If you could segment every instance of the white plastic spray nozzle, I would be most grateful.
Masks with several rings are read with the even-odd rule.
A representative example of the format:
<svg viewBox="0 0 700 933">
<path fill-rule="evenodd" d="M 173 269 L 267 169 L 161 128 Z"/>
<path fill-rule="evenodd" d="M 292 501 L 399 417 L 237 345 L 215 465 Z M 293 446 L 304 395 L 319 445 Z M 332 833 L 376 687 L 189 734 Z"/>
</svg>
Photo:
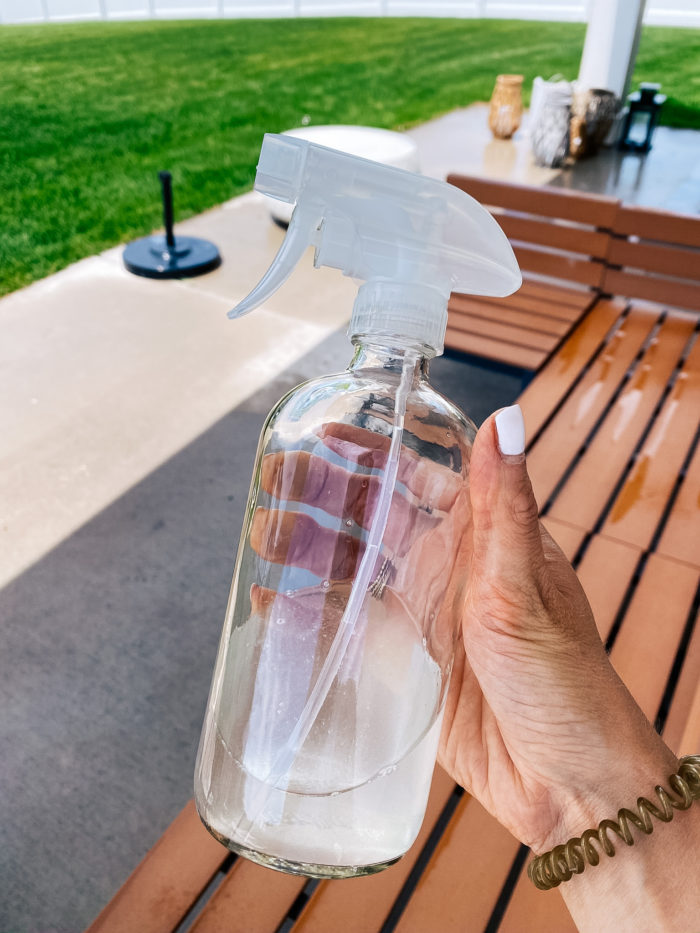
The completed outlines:
<svg viewBox="0 0 700 933">
<path fill-rule="evenodd" d="M 316 246 L 315 267 L 329 266 L 364 282 L 355 301 L 350 333 L 386 334 L 421 341 L 441 353 L 447 314 L 447 302 L 451 291 L 490 296 L 505 296 L 521 286 L 520 271 L 507 238 L 488 211 L 462 191 L 443 182 L 323 147 L 295 137 L 267 134 L 264 139 L 254 188 L 267 195 L 296 205 L 285 239 L 269 270 L 247 298 L 228 314 L 236 318 L 262 304 L 284 283 L 309 245 Z"/>
</svg>

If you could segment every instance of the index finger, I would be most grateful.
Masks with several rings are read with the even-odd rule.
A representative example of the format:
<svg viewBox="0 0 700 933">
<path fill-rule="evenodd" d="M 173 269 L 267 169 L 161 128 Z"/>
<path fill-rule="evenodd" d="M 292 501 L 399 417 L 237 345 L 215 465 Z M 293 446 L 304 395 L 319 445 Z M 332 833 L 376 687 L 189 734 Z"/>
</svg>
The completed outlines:
<svg viewBox="0 0 700 933">
<path fill-rule="evenodd" d="M 422 457 L 405 445 L 402 444 L 397 477 L 420 502 L 423 507 L 432 510 L 446 511 L 452 506 L 463 484 L 461 473 Z M 331 422 L 322 426 L 318 435 L 327 447 L 348 462 L 380 470 L 385 466 L 391 441 L 390 437 L 358 426 L 336 422 Z"/>
</svg>

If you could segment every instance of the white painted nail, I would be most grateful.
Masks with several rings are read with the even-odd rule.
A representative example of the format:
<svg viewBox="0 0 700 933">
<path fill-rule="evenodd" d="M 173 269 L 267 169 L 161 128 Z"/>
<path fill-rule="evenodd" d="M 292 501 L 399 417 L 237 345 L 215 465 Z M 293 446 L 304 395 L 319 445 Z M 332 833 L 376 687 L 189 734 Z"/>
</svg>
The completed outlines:
<svg viewBox="0 0 700 933">
<path fill-rule="evenodd" d="M 518 455 L 523 453 L 525 448 L 525 429 L 523 417 L 520 406 L 516 404 L 500 411 L 495 418 L 499 448 L 503 455 Z"/>
</svg>

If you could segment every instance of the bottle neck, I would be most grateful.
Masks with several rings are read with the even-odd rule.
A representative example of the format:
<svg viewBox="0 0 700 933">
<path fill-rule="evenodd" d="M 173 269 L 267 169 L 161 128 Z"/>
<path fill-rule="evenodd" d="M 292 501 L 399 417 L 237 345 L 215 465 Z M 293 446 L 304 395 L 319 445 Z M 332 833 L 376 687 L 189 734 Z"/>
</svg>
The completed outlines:
<svg viewBox="0 0 700 933">
<path fill-rule="evenodd" d="M 429 361 L 436 354 L 432 348 L 419 342 L 389 342 L 385 339 L 379 340 L 376 336 L 353 335 L 352 340 L 355 350 L 354 355 L 348 367 L 349 372 L 360 373 L 381 370 L 383 375 L 392 375 L 399 380 L 404 368 L 407 364 L 412 366 L 414 371 L 413 382 L 429 378 Z"/>
<path fill-rule="evenodd" d="M 399 344 L 418 344 L 430 349 L 427 354 L 431 357 L 442 353 L 447 320 L 447 306 L 449 295 L 449 287 L 428 286 L 415 282 L 390 281 L 371 279 L 360 287 L 354 305 L 349 330 L 352 339 L 358 336 L 387 344 L 394 339 Z"/>
</svg>

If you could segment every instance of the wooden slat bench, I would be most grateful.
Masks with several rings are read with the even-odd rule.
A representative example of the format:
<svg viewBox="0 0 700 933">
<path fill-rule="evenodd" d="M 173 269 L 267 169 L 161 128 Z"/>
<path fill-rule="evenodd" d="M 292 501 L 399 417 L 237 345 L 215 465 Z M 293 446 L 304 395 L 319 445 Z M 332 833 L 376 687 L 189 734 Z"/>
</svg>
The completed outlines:
<svg viewBox="0 0 700 933">
<path fill-rule="evenodd" d="M 598 297 L 519 397 L 528 429 L 528 462 L 545 524 L 573 562 L 593 607 L 600 632 L 615 666 L 646 713 L 677 753 L 700 751 L 700 449 L 700 337 L 697 313 L 624 296 L 613 298 Z M 90 933 L 244 933 L 416 933 L 482 931 L 505 933 L 573 933 L 574 927 L 558 892 L 536 892 L 523 871 L 529 852 L 438 768 L 435 775 L 426 818 L 415 846 L 398 864 L 378 875 L 352 881 L 318 882 L 272 872 L 229 854 L 204 831 L 190 802 L 90 928 Z M 700 220 L 664 216 L 666 243 L 700 244 Z M 615 235 L 636 245 L 632 231 L 620 228 Z M 681 295 L 686 308 L 698 294 L 684 289 Z M 622 209 L 621 223 L 629 224 L 629 209 Z"/>
<path fill-rule="evenodd" d="M 452 174 L 447 179 L 488 207 L 510 240 L 523 273 L 523 286 L 515 295 L 492 300 L 453 293 L 449 306 L 445 347 L 526 369 L 536 370 L 558 346 L 600 294 L 611 240 L 611 228 L 620 203 L 612 198 L 518 185 Z"/>
<path fill-rule="evenodd" d="M 700 310 L 700 266 L 698 262 L 700 245 L 700 226 L 695 218 L 671 214 L 667 212 L 639 207 L 620 205 L 616 212 L 612 230 L 613 236 L 609 247 L 607 266 L 602 285 L 603 290 L 612 294 L 622 294 L 632 297 L 643 298 L 673 306 Z"/>
</svg>

